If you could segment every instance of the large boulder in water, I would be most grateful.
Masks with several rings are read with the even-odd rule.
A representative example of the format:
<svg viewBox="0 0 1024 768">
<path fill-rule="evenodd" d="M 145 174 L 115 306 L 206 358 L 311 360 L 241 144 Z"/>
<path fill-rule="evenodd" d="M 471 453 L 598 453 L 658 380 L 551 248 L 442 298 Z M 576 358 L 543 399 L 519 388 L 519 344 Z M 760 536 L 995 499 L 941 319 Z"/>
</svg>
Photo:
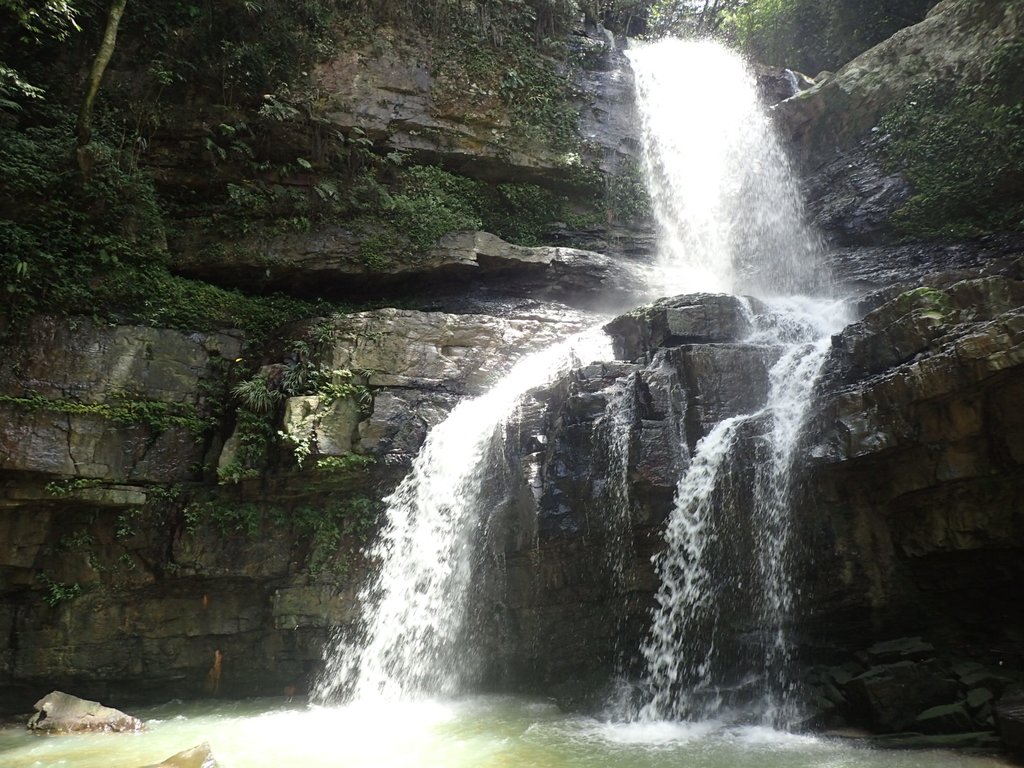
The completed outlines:
<svg viewBox="0 0 1024 768">
<path fill-rule="evenodd" d="M 36 713 L 29 719 L 27 727 L 31 730 L 63 733 L 81 731 L 137 731 L 143 728 L 142 721 L 119 710 L 105 706 L 97 702 L 83 699 L 58 691 L 54 691 L 35 703 Z"/>
</svg>

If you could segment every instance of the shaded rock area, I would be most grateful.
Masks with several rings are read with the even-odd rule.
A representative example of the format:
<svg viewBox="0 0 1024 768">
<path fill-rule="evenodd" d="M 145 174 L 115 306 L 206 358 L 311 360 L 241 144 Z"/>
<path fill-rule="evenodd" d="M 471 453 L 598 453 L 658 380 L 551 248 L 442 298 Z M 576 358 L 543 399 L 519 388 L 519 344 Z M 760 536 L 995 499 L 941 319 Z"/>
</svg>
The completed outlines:
<svg viewBox="0 0 1024 768">
<path fill-rule="evenodd" d="M 992 733 L 996 725 L 995 714 L 999 706 L 995 702 L 1011 698 L 1021 679 L 1021 670 L 987 666 L 974 661 L 945 657 L 919 636 L 881 642 L 857 653 L 854 658 L 841 665 L 812 669 L 808 677 L 809 689 L 818 724 L 856 722 L 881 733 L 913 733 L 925 736 Z M 1008 746 L 1012 740 L 1003 737 Z M 921 745 L 929 743 L 922 738 Z"/>
<path fill-rule="evenodd" d="M 58 691 L 54 691 L 35 703 L 34 707 L 36 712 L 28 721 L 27 726 L 30 730 L 53 733 L 65 733 L 85 731 L 133 732 L 143 728 L 142 721 L 119 710 L 104 706 L 98 702 L 86 700 Z"/>
</svg>

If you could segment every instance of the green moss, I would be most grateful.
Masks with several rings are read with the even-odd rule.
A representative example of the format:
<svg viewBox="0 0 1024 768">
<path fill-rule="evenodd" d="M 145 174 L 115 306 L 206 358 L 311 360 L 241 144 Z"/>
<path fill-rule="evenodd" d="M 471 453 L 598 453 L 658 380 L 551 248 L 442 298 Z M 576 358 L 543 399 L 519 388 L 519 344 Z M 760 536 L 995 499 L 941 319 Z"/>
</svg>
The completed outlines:
<svg viewBox="0 0 1024 768">
<path fill-rule="evenodd" d="M 112 401 L 103 403 L 86 403 L 71 399 L 48 398 L 38 395 L 16 396 L 0 395 L 0 404 L 5 404 L 29 411 L 42 410 L 77 415 L 96 415 L 122 425 L 145 425 L 157 432 L 161 432 L 171 428 L 183 428 L 199 440 L 214 425 L 209 419 L 201 417 L 194 405 L 141 399 L 121 393 L 112 396 Z"/>
<path fill-rule="evenodd" d="M 1017 47 L 993 58 L 990 78 L 975 86 L 934 85 L 919 90 L 882 120 L 881 126 L 891 135 L 884 149 L 889 168 L 902 171 L 913 186 L 913 194 L 893 217 L 896 230 L 910 237 L 964 238 L 994 231 L 1024 231 L 1024 104 L 1010 96 L 1014 84 L 1003 83 L 1008 56 L 1017 72 L 1024 66 L 1023 49 Z"/>
</svg>

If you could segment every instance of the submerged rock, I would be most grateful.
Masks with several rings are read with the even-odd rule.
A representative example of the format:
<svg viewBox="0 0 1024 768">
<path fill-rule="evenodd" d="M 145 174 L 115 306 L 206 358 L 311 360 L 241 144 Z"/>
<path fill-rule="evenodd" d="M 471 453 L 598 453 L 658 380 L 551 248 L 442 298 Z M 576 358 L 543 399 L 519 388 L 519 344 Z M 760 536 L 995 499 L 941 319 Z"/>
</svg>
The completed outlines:
<svg viewBox="0 0 1024 768">
<path fill-rule="evenodd" d="M 208 742 L 203 743 L 178 753 L 155 765 L 150 768 L 215 768 L 219 765 Z"/>
<path fill-rule="evenodd" d="M 82 731 L 138 731 L 144 727 L 142 721 L 119 710 L 105 706 L 97 702 L 83 699 L 58 691 L 54 691 L 35 703 L 34 707 L 37 711 L 28 721 L 27 726 L 30 730 L 60 733 Z"/>
</svg>

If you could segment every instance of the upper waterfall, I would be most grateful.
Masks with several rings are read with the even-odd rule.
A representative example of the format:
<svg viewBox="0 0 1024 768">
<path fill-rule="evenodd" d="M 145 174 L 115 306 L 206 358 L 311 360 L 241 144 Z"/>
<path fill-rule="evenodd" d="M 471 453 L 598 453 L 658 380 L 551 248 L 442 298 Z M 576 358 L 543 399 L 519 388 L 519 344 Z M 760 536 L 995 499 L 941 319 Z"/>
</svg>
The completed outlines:
<svg viewBox="0 0 1024 768">
<path fill-rule="evenodd" d="M 714 41 L 666 39 L 627 50 L 634 71 L 642 130 L 644 166 L 660 236 L 659 261 L 655 288 L 662 295 L 707 291 L 771 296 L 810 292 L 825 283 L 819 266 L 823 247 L 819 236 L 804 223 L 800 193 L 787 161 L 757 94 L 755 81 L 740 56 Z"/>
</svg>

